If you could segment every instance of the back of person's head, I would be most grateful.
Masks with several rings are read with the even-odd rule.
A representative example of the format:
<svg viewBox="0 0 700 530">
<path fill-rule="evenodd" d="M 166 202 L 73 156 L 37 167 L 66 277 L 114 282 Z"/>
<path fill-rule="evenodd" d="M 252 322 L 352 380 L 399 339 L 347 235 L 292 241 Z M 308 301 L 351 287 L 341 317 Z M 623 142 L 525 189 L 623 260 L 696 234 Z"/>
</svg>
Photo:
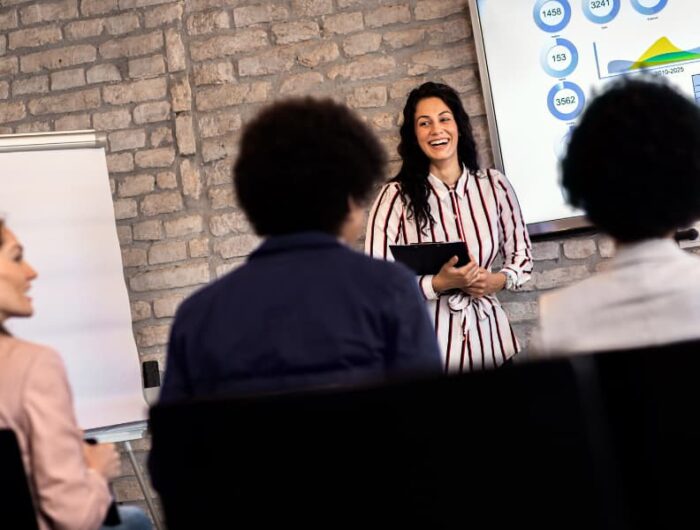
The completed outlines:
<svg viewBox="0 0 700 530">
<path fill-rule="evenodd" d="M 337 235 L 348 214 L 350 200 L 359 206 L 367 201 L 374 188 L 383 178 L 385 155 L 382 145 L 369 128 L 346 107 L 331 100 L 316 100 L 308 98 L 283 101 L 266 108 L 246 127 L 242 137 L 240 153 L 234 168 L 234 182 L 239 202 L 257 233 L 264 236 L 288 234 L 305 231 L 320 231 Z"/>
<path fill-rule="evenodd" d="M 685 227 L 700 218 L 700 110 L 695 104 L 662 81 L 625 79 L 614 84 L 591 102 L 573 133 L 562 166 L 562 183 L 571 205 L 583 210 L 594 224 L 620 242 L 634 242 L 668 235 L 676 229 Z"/>
</svg>

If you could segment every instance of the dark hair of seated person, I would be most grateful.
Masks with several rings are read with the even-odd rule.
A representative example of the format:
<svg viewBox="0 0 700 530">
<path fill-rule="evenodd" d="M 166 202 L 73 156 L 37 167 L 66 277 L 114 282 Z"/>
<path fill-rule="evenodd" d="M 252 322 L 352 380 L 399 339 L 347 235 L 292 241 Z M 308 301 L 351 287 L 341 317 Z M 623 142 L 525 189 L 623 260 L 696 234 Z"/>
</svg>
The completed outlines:
<svg viewBox="0 0 700 530">
<path fill-rule="evenodd" d="M 676 229 L 686 227 L 700 218 L 700 109 L 690 100 L 662 81 L 625 79 L 612 85 L 590 103 L 571 137 L 567 153 L 562 163 L 562 183 L 571 205 L 583 210 L 595 225 L 618 241 L 625 243 L 666 236 Z"/>
<path fill-rule="evenodd" d="M 337 235 L 349 211 L 349 198 L 358 206 L 365 203 L 383 177 L 385 158 L 383 147 L 371 130 L 348 108 L 331 100 L 317 100 L 306 98 L 279 102 L 263 110 L 246 128 L 242 137 L 239 156 L 234 168 L 234 183 L 239 202 L 258 234 L 265 236 L 280 235 L 306 231 L 319 231 Z"/>
</svg>

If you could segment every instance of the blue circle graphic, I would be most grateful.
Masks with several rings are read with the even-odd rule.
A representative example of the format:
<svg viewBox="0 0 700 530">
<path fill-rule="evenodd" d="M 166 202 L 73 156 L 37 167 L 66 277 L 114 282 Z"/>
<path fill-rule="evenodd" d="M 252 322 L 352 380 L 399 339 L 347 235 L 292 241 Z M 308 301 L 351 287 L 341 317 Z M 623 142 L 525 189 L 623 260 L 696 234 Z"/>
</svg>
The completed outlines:
<svg viewBox="0 0 700 530">
<path fill-rule="evenodd" d="M 609 22 L 616 17 L 620 9 L 621 1 L 619 0 L 584 0 L 583 4 L 583 11 L 587 18 L 591 21 L 598 24 L 604 24 Z M 603 5 L 610 5 L 611 8 L 608 14 L 602 15 L 594 13 L 593 9 Z"/>
<path fill-rule="evenodd" d="M 560 38 L 556 38 L 553 45 L 548 45 L 543 49 L 541 57 L 541 63 L 544 70 L 552 77 L 561 78 L 570 75 L 576 68 L 578 64 L 578 53 L 576 48 L 573 43 L 566 39 Z M 556 56 L 556 60 L 560 60 L 560 55 L 552 52 L 557 47 L 565 47 L 569 54 L 568 61 L 568 66 L 559 70 L 553 67 L 550 63 L 551 58 Z M 563 64 L 567 63 L 564 59 Z"/>
<path fill-rule="evenodd" d="M 564 81 L 553 86 L 548 93 L 548 108 L 552 115 L 561 120 L 566 121 L 572 120 L 579 116 L 583 110 L 585 103 L 585 96 L 581 88 L 575 83 L 568 81 Z M 563 112 L 557 108 L 557 95 L 564 90 L 569 90 L 573 92 L 575 97 L 575 107 L 568 112 Z"/>
<path fill-rule="evenodd" d="M 655 5 L 650 7 L 646 7 L 639 2 L 639 0 L 631 0 L 631 3 L 635 10 L 642 14 L 647 15 L 652 15 L 658 13 L 666 7 L 668 0 L 659 0 Z"/>
<path fill-rule="evenodd" d="M 534 19 L 536 24 L 541 30 L 552 33 L 559 32 L 568 25 L 571 17 L 571 8 L 568 0 L 537 0 L 534 7 L 533 12 Z M 543 9 L 547 4 L 551 4 L 547 9 Z M 554 22 L 548 22 L 548 19 L 552 19 Z"/>
</svg>

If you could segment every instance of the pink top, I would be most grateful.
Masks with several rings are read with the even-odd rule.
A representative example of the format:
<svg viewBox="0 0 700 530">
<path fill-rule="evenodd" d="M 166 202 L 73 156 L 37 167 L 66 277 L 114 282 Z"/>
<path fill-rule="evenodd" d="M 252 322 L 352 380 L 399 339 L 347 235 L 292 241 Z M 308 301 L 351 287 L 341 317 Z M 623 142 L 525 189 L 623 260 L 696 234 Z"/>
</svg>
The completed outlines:
<svg viewBox="0 0 700 530">
<path fill-rule="evenodd" d="M 72 397 L 63 362 L 57 353 L 49 348 L 0 334 L 0 428 L 10 428 L 16 433 L 38 514 L 39 527 L 43 530 L 53 529 L 94 530 L 101 526 L 111 499 L 106 480 L 94 470 L 88 468 L 84 459 L 82 433 L 77 425 L 73 408 Z"/>
</svg>

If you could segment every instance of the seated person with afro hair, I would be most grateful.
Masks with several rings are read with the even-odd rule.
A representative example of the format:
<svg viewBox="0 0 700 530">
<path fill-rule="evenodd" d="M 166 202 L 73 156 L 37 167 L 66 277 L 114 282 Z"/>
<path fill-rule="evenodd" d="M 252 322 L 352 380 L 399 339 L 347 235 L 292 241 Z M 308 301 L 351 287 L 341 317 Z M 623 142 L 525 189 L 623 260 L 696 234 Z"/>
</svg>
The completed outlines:
<svg viewBox="0 0 700 530">
<path fill-rule="evenodd" d="M 171 333 L 161 403 L 194 397 L 281 392 L 320 387 L 381 382 L 391 378 L 439 372 L 441 364 L 438 345 L 413 274 L 403 267 L 368 257 L 350 248 L 362 231 L 366 201 L 383 178 L 385 158 L 382 145 L 368 127 L 347 108 L 329 100 L 300 99 L 277 103 L 263 110 L 245 129 L 233 174 L 237 198 L 254 229 L 264 240 L 243 265 L 191 296 L 179 307 Z"/>
<path fill-rule="evenodd" d="M 700 257 L 682 251 L 674 240 L 675 231 L 689 226 L 700 218 L 700 108 L 663 82 L 653 80 L 624 80 L 613 85 L 591 102 L 573 133 L 562 167 L 562 183 L 571 205 L 583 210 L 593 224 L 614 239 L 617 253 L 600 272 L 577 284 L 543 296 L 540 301 L 540 328 L 533 339 L 532 349 L 535 354 L 562 354 L 627 349 L 700 339 Z"/>
</svg>

